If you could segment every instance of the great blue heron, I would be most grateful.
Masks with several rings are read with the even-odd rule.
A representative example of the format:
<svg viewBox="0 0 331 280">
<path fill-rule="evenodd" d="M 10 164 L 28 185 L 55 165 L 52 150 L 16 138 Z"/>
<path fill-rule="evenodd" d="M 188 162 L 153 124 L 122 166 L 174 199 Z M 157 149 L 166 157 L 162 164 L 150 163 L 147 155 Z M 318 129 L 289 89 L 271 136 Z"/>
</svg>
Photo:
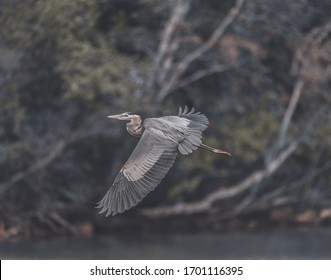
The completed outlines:
<svg viewBox="0 0 331 280">
<path fill-rule="evenodd" d="M 108 118 L 130 121 L 126 126 L 129 133 L 135 136 L 141 137 L 133 152 L 127 161 L 121 169 L 114 182 L 104 197 L 99 203 L 97 207 L 101 209 L 100 213 L 106 212 L 106 216 L 119 214 L 138 204 L 148 193 L 154 190 L 167 173 L 174 163 L 178 149 L 181 154 L 186 155 L 191 153 L 199 147 L 214 153 L 230 156 L 230 153 L 210 147 L 202 143 L 202 133 L 207 127 L 209 122 L 206 116 L 197 111 L 193 108 L 189 111 L 186 105 L 183 111 L 180 106 L 178 116 L 166 116 L 158 118 L 146 118 L 143 123 L 139 115 L 127 112 L 117 115 L 108 116 Z"/>
</svg>

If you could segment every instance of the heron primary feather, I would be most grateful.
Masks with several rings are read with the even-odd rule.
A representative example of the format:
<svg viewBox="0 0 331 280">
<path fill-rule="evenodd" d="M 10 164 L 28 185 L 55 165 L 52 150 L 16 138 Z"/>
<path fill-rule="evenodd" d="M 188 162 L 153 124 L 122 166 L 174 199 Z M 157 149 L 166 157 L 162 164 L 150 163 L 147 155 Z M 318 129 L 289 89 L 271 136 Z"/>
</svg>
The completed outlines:
<svg viewBox="0 0 331 280">
<path fill-rule="evenodd" d="M 104 197 L 99 203 L 97 207 L 101 209 L 100 213 L 106 213 L 106 216 L 119 214 L 131 208 L 136 205 L 150 192 L 155 189 L 174 164 L 178 151 L 184 155 L 190 154 L 199 147 L 212 152 L 229 156 L 229 153 L 221 150 L 210 147 L 202 143 L 202 133 L 207 127 L 209 123 L 207 117 L 199 112 L 195 112 L 194 107 L 189 111 L 186 105 L 183 111 L 180 106 L 178 116 L 166 116 L 158 118 L 146 118 L 143 123 L 140 116 L 129 112 L 118 115 L 107 116 L 109 117 L 121 120 L 131 121 L 127 125 L 127 129 L 130 134 L 141 137 L 136 147 L 127 161 L 121 169 L 114 182 Z"/>
</svg>

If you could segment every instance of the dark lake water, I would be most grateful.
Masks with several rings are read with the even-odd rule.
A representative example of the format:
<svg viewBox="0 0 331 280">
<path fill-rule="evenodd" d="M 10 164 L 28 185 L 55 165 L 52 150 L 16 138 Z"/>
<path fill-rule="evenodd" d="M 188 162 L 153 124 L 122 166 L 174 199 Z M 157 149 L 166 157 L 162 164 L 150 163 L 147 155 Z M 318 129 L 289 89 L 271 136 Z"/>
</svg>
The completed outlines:
<svg viewBox="0 0 331 280">
<path fill-rule="evenodd" d="M 331 229 L 304 230 L 250 233 L 239 233 L 214 235 L 209 234 L 171 235 L 123 235 L 119 236 L 107 235 L 88 238 L 67 237 L 4 242 L 0 243 L 0 259 L 7 259 L 331 259 Z"/>
</svg>

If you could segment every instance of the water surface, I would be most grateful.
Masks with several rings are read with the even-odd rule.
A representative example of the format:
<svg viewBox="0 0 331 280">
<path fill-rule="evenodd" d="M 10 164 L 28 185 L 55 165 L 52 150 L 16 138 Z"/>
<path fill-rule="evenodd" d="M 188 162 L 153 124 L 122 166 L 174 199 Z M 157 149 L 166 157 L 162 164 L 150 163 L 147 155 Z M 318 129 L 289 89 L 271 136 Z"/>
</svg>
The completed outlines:
<svg viewBox="0 0 331 280">
<path fill-rule="evenodd" d="M 98 236 L 91 238 L 64 237 L 58 238 L 36 239 L 5 242 L 0 242 L 0 259 L 7 259 L 331 259 L 331 229 L 312 229 L 308 230 L 301 230 L 278 232 L 240 233 L 213 235 L 209 234 L 195 234 L 185 235 L 181 234 L 171 235 L 123 235 L 119 236 L 109 235 Z"/>
</svg>

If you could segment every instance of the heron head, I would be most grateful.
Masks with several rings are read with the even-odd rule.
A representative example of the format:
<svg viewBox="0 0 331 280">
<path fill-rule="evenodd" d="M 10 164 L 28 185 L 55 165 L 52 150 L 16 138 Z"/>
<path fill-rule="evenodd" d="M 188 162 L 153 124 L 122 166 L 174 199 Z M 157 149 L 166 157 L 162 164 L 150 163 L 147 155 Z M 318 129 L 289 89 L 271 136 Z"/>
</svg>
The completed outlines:
<svg viewBox="0 0 331 280">
<path fill-rule="evenodd" d="M 133 119 L 134 115 L 135 116 L 134 114 L 129 112 L 127 112 L 117 115 L 111 115 L 106 117 L 116 119 L 122 120 L 126 120 L 128 121 L 132 119 Z"/>
</svg>

